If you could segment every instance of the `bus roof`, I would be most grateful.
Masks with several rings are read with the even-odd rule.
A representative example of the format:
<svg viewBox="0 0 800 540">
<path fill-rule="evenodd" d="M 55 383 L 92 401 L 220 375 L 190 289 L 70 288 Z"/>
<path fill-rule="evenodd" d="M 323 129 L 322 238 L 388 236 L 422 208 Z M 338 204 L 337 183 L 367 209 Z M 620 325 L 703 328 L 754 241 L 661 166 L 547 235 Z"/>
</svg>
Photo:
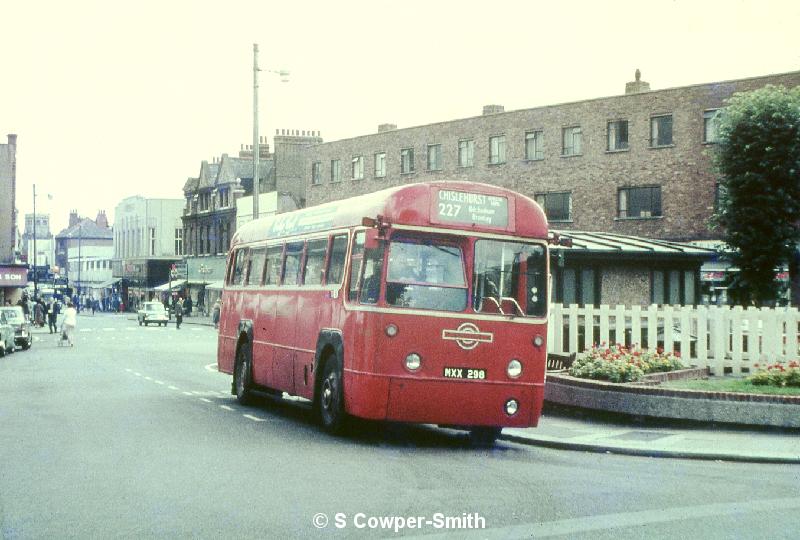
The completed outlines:
<svg viewBox="0 0 800 540">
<path fill-rule="evenodd" d="M 250 221 L 237 230 L 231 242 L 232 247 L 238 244 L 360 225 L 365 217 L 376 219 L 381 216 L 382 220 L 392 225 L 398 224 L 490 232 L 536 238 L 546 238 L 548 229 L 545 215 L 540 206 L 528 197 L 501 187 L 471 182 L 440 181 L 403 185 L 355 197 Z"/>
</svg>

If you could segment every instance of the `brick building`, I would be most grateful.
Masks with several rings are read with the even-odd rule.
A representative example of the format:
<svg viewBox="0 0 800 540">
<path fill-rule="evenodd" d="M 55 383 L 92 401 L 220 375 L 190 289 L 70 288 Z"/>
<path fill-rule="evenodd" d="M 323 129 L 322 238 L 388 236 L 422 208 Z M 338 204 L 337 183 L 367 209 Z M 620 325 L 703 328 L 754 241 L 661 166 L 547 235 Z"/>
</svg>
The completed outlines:
<svg viewBox="0 0 800 540">
<path fill-rule="evenodd" d="M 8 301 L 13 303 L 17 301 L 27 283 L 27 266 L 17 261 L 17 242 L 16 173 L 17 134 L 7 134 L 7 144 L 0 144 L 0 306 Z"/>
<path fill-rule="evenodd" d="M 713 115 L 733 93 L 752 90 L 770 84 L 791 87 L 800 85 L 800 71 L 653 91 L 637 72 L 635 80 L 626 84 L 624 95 L 505 112 L 501 105 L 486 105 L 481 116 L 401 129 L 391 124 L 381 124 L 377 133 L 314 145 L 306 153 L 306 198 L 309 206 L 381 189 L 393 185 L 431 180 L 466 180 L 501 185 L 534 197 L 544 206 L 553 227 L 565 231 L 573 230 L 596 231 L 681 241 L 715 239 L 707 225 L 714 208 L 717 184 L 710 160 L 715 135 Z"/>
</svg>

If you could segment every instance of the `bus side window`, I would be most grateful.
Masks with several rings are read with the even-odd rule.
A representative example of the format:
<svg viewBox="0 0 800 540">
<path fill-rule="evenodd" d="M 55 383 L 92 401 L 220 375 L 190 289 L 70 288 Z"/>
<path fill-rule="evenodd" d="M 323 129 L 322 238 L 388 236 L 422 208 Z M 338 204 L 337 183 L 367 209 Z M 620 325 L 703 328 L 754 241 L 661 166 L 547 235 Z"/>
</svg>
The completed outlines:
<svg viewBox="0 0 800 540">
<path fill-rule="evenodd" d="M 349 278 L 350 281 L 348 299 L 351 301 L 355 301 L 358 296 L 360 272 L 361 270 L 361 262 L 363 258 L 365 235 L 364 231 L 360 231 L 355 235 L 352 248 Z"/>
<path fill-rule="evenodd" d="M 264 271 L 265 275 L 264 280 L 264 285 L 278 285 L 280 280 L 281 264 L 283 248 L 281 244 L 267 247 L 265 267 Z"/>
<path fill-rule="evenodd" d="M 266 248 L 263 246 L 251 249 L 250 253 L 247 276 L 247 286 L 257 286 L 261 285 Z"/>
<path fill-rule="evenodd" d="M 335 235 L 332 240 L 330 255 L 328 259 L 328 265 L 325 282 L 327 284 L 341 284 L 343 277 L 346 257 L 347 243 L 347 235 Z"/>
<path fill-rule="evenodd" d="M 292 286 L 298 284 L 298 280 L 301 260 L 304 246 L 304 242 L 300 241 L 286 244 L 284 270 L 281 285 Z"/>
<path fill-rule="evenodd" d="M 231 282 L 231 284 L 237 286 L 242 285 L 245 274 L 245 270 L 249 248 L 242 248 L 237 250 Z"/>
<path fill-rule="evenodd" d="M 233 278 L 235 266 L 235 261 L 238 254 L 239 250 L 231 252 L 228 257 L 225 278 L 225 284 L 229 285 L 233 284 Z"/>
<path fill-rule="evenodd" d="M 325 239 L 309 240 L 307 243 L 305 267 L 303 273 L 303 283 L 306 285 L 318 285 L 322 283 L 322 273 L 328 241 L 326 237 Z"/>
<path fill-rule="evenodd" d="M 381 246 L 380 248 L 367 250 L 364 256 L 364 273 L 359 301 L 363 304 L 377 304 L 380 292 L 380 280 L 382 272 L 384 250 Z"/>
</svg>

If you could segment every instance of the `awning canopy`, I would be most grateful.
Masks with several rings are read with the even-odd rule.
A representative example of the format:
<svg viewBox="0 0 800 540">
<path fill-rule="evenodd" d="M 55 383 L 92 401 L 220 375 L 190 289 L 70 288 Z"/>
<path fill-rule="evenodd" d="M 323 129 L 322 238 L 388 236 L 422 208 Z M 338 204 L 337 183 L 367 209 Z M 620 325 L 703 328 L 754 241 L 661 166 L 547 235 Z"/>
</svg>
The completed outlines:
<svg viewBox="0 0 800 540">
<path fill-rule="evenodd" d="M 103 289 L 112 287 L 114 285 L 119 282 L 121 278 L 116 278 L 103 282 L 99 284 L 92 284 L 88 286 L 95 289 Z"/>
<path fill-rule="evenodd" d="M 178 289 L 182 287 L 186 284 L 186 279 L 175 280 L 171 281 L 171 289 L 174 290 Z M 170 290 L 170 282 L 166 282 L 153 288 L 152 290 L 157 291 L 166 291 Z"/>
<path fill-rule="evenodd" d="M 205 289 L 210 290 L 222 290 L 224 285 L 224 280 L 217 280 L 219 281 L 208 282 L 205 287 Z"/>
</svg>

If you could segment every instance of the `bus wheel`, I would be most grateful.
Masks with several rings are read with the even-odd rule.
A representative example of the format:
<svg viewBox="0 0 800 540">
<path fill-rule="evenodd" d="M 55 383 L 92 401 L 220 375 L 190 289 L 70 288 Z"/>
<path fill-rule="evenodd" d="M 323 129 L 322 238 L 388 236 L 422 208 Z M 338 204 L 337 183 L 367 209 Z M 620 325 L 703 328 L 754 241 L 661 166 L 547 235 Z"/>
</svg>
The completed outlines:
<svg viewBox="0 0 800 540">
<path fill-rule="evenodd" d="M 250 388 L 251 378 L 251 367 L 250 350 L 247 342 L 241 344 L 237 350 L 236 363 L 234 371 L 234 387 L 237 401 L 241 404 L 246 405 L 252 403 L 252 392 Z"/>
<path fill-rule="evenodd" d="M 317 401 L 318 412 L 321 424 L 324 430 L 332 434 L 336 434 L 341 432 L 344 426 L 346 419 L 346 414 L 344 410 L 344 402 L 341 370 L 339 366 L 339 361 L 334 357 L 330 357 L 325 364 L 320 385 Z"/>
<path fill-rule="evenodd" d="M 477 427 L 470 430 L 470 442 L 472 446 L 479 447 L 492 447 L 499 436 L 503 428 L 487 427 Z"/>
</svg>

